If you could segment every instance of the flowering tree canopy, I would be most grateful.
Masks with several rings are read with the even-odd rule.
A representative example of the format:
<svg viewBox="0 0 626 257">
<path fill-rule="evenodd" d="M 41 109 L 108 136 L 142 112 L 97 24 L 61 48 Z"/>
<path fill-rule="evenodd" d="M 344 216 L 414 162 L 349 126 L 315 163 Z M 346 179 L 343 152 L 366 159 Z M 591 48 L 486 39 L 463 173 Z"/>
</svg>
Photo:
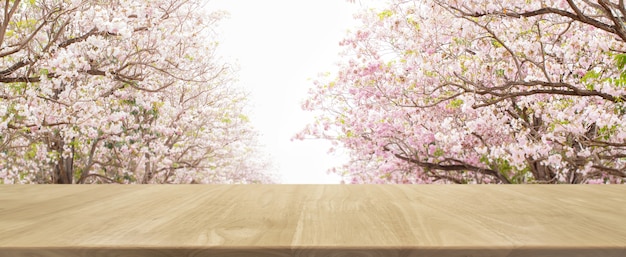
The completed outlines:
<svg viewBox="0 0 626 257">
<path fill-rule="evenodd" d="M 626 22 L 626 8 L 623 1 L 546 0 L 478 1 L 416 1 L 394 0 L 383 10 L 368 9 L 358 14 L 363 25 L 342 42 L 345 50 L 337 77 L 321 76 L 303 108 L 320 112 L 316 122 L 297 135 L 329 139 L 350 149 L 351 162 L 336 171 L 353 183 L 623 183 L 626 176 Z"/>
<path fill-rule="evenodd" d="M 264 173 L 267 163 L 256 153 L 255 134 L 243 113 L 245 94 L 230 86 L 234 77 L 233 69 L 216 57 L 213 27 L 223 14 L 204 12 L 200 0 L 112 1 L 76 0 L 35 1 L 5 0 L 1 6 L 0 44 L 0 182 L 9 183 L 255 183 L 272 182 L 273 177 Z"/>
</svg>

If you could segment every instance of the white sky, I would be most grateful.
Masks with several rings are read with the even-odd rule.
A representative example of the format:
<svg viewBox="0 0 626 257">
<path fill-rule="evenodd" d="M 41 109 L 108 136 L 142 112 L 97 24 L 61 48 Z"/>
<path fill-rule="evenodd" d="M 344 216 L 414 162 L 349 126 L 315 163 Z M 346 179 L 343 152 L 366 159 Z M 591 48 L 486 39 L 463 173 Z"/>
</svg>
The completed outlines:
<svg viewBox="0 0 626 257">
<path fill-rule="evenodd" d="M 319 72 L 335 72 L 340 48 L 337 43 L 344 38 L 346 31 L 357 24 L 352 15 L 361 6 L 341 0 L 237 0 L 212 0 L 208 6 L 211 10 L 220 9 L 230 13 L 230 18 L 221 22 L 219 30 L 221 35 L 220 46 L 223 55 L 234 60 L 240 65 L 239 84 L 250 91 L 251 119 L 252 123 L 261 134 L 260 143 L 266 146 L 278 171 L 282 177 L 282 183 L 316 184 L 339 183 L 340 177 L 325 172 L 330 168 L 346 161 L 345 157 L 327 155 L 329 143 L 319 140 L 291 141 L 292 137 L 313 119 L 311 113 L 302 111 L 300 106 L 306 97 L 308 89 L 313 86 L 311 79 L 316 78 Z"/>
</svg>

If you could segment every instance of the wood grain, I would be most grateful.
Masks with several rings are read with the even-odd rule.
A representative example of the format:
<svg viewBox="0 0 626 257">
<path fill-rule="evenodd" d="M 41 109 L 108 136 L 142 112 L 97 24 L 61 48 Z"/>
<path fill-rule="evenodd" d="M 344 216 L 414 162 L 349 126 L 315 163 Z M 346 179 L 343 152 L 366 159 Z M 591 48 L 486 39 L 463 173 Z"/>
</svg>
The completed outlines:
<svg viewBox="0 0 626 257">
<path fill-rule="evenodd" d="M 10 186 L 4 184 L 0 189 L 0 256 L 216 256 L 223 257 L 264 256 L 281 257 L 292 256 L 313 257 L 322 256 L 349 257 L 494 256 L 520 257 L 525 256 L 626 256 L 626 185 L 542 185 L 504 186 L 477 185 L 473 186 L 407 185 L 72 185 Z"/>
</svg>

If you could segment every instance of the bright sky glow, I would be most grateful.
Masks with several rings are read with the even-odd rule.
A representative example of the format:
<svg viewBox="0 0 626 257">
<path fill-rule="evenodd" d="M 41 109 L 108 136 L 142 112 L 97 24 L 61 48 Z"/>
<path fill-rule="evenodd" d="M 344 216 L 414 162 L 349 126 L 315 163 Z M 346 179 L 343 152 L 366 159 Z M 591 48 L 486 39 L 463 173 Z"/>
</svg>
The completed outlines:
<svg viewBox="0 0 626 257">
<path fill-rule="evenodd" d="M 316 0 L 304 1 L 282 0 L 248 1 L 214 0 L 207 6 L 212 9 L 226 10 L 231 16 L 220 23 L 220 46 L 222 55 L 235 61 L 240 65 L 239 84 L 251 92 L 251 121 L 263 136 L 259 139 L 270 154 L 282 178 L 282 183 L 310 183 L 314 184 L 337 183 L 341 180 L 338 176 L 325 173 L 328 169 L 344 162 L 346 158 L 326 154 L 330 144 L 319 140 L 291 141 L 292 136 L 313 120 L 311 113 L 302 111 L 300 106 L 318 73 L 335 71 L 340 49 L 338 43 L 345 35 L 347 30 L 357 24 L 352 15 L 361 6 L 341 0 Z"/>
</svg>

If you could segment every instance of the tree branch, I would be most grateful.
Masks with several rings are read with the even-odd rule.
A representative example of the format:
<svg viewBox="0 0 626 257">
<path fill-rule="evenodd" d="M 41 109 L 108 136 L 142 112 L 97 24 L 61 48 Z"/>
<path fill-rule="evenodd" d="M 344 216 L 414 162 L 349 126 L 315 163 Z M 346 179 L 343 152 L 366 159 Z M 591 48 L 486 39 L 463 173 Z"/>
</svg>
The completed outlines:
<svg viewBox="0 0 626 257">
<path fill-rule="evenodd" d="M 493 176 L 497 178 L 501 181 L 506 184 L 511 184 L 510 180 L 498 172 L 494 170 L 486 168 L 477 167 L 466 163 L 460 164 L 443 165 L 436 163 L 423 162 L 416 159 L 401 155 L 402 154 L 393 153 L 395 157 L 407 162 L 411 163 L 423 168 L 436 170 L 447 171 L 472 171 Z M 384 149 L 386 151 L 392 152 L 391 149 L 385 146 Z"/>
<path fill-rule="evenodd" d="M 469 13 L 452 6 L 448 7 L 459 12 L 464 16 L 477 17 L 492 15 L 504 16 L 516 18 L 538 16 L 548 14 L 554 14 L 584 23 L 618 36 L 624 41 L 626 41 L 626 35 L 619 33 L 615 26 L 607 24 L 595 19 L 589 17 L 583 14 L 571 0 L 567 0 L 575 13 L 574 13 L 559 9 L 550 7 L 546 7 L 531 11 L 519 13 L 512 11 L 496 11 L 488 13 L 487 12 L 483 13 L 478 12 L 474 13 Z"/>
</svg>

